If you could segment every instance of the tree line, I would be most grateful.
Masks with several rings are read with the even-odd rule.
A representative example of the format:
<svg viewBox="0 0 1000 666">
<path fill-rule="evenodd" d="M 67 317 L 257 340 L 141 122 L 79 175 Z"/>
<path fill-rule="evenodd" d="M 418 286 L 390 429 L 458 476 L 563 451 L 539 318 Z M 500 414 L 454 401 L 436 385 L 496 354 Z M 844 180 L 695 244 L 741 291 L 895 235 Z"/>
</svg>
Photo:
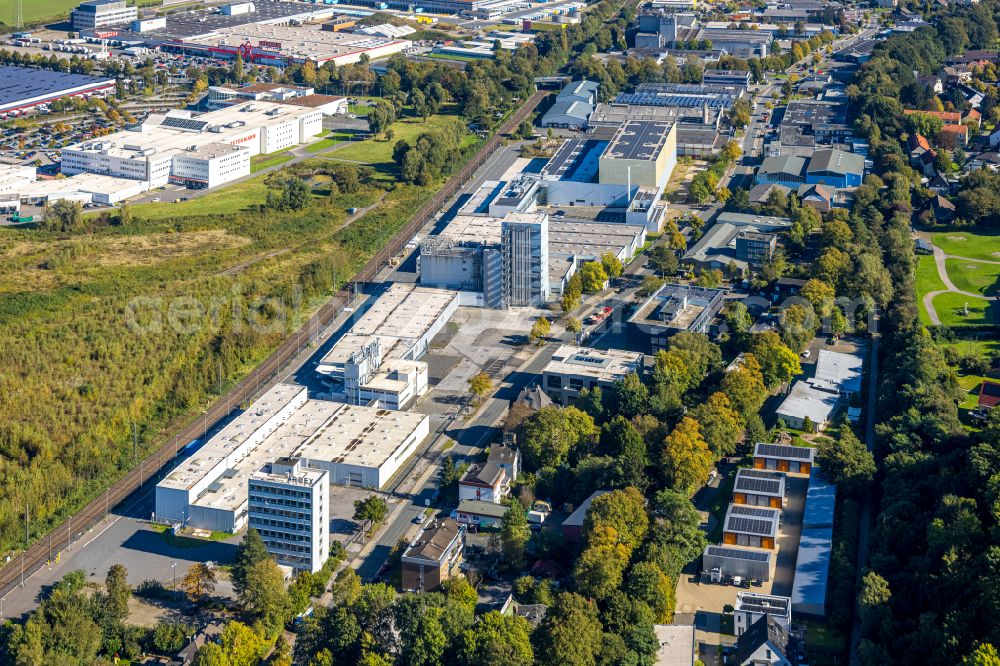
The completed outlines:
<svg viewBox="0 0 1000 666">
<path fill-rule="evenodd" d="M 870 177 L 850 213 L 853 229 L 866 235 L 872 261 L 879 260 L 890 278 L 885 290 L 892 300 L 883 299 L 883 353 L 879 390 L 876 453 L 879 462 L 877 510 L 869 562 L 858 597 L 863 638 L 857 652 L 864 664 L 925 664 L 956 663 L 979 664 L 996 663 L 1000 634 L 995 618 L 1000 608 L 1000 538 L 997 490 L 1000 486 L 1000 413 L 994 411 L 978 433 L 965 429 L 959 419 L 957 406 L 962 397 L 954 371 L 918 319 L 914 283 L 915 258 L 908 228 L 913 214 L 911 195 L 920 178 L 908 165 L 901 141 L 905 136 L 901 108 L 919 102 L 922 93 L 913 73 L 935 73 L 944 57 L 968 48 L 991 47 L 996 38 L 996 17 L 1000 5 L 993 0 L 970 7 L 952 7 L 937 13 L 934 25 L 887 39 L 859 71 L 849 91 L 857 111 L 856 127 L 869 139 L 879 177 Z M 972 175 L 976 187 L 990 187 Z M 970 196 L 964 186 L 959 196 Z"/>
</svg>

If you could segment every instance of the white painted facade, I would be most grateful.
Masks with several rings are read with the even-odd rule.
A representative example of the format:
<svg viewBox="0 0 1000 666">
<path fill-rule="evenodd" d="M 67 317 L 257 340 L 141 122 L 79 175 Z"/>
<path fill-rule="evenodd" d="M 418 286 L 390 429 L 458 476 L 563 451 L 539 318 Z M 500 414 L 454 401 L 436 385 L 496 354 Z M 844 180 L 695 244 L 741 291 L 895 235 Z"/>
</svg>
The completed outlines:
<svg viewBox="0 0 1000 666">
<path fill-rule="evenodd" d="M 249 527 L 256 529 L 261 536 L 267 550 L 280 565 L 292 567 L 296 571 L 308 571 L 315 574 L 329 558 L 329 475 L 326 471 L 307 468 L 299 460 L 281 459 L 264 467 L 250 478 L 248 492 Z"/>
</svg>

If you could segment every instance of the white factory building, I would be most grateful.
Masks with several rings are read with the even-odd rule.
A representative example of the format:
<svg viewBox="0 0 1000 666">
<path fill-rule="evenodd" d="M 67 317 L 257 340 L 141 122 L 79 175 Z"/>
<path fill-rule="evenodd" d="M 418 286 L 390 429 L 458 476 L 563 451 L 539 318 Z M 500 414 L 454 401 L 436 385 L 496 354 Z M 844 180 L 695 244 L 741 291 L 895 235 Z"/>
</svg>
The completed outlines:
<svg viewBox="0 0 1000 666">
<path fill-rule="evenodd" d="M 534 305 L 561 295 L 566 284 L 583 263 L 600 259 L 608 251 L 626 264 L 639 250 L 646 241 L 646 227 L 642 224 L 597 222 L 592 220 L 551 217 L 545 212 L 506 212 L 505 191 L 498 182 L 486 182 L 462 211 L 488 205 L 490 210 L 500 212 L 501 216 L 459 214 L 455 216 L 441 232 L 424 240 L 420 246 L 419 269 L 421 284 L 482 294 L 486 306 L 500 308 Z M 490 201 L 487 190 L 501 193 Z"/>
<path fill-rule="evenodd" d="M 306 467 L 301 460 L 292 458 L 279 458 L 251 475 L 248 490 L 248 508 L 249 526 L 259 532 L 267 551 L 281 565 L 290 567 L 295 571 L 308 571 L 313 574 L 320 569 L 329 557 L 329 473 L 325 470 Z"/>
<path fill-rule="evenodd" d="M 460 305 L 481 306 L 481 295 L 395 282 L 369 306 L 333 345 L 320 361 L 316 369 L 329 389 L 327 397 L 354 405 L 370 405 L 392 410 L 407 410 L 429 389 L 428 364 L 419 359 L 426 353 L 431 341 L 444 327 Z"/>
<path fill-rule="evenodd" d="M 198 115 L 182 110 L 171 110 L 164 114 L 152 114 L 144 121 L 114 134 L 69 146 L 62 150 L 62 173 L 68 176 L 80 174 L 98 174 L 146 182 L 148 190 L 171 182 L 198 189 L 215 187 L 249 174 L 252 155 L 270 153 L 310 141 L 322 131 L 322 112 L 312 108 L 265 102 L 250 102 Z"/>
<path fill-rule="evenodd" d="M 305 467 L 327 471 L 330 483 L 376 489 L 381 488 L 415 451 L 429 433 L 429 420 L 426 415 L 309 399 L 305 387 L 279 383 L 223 428 L 190 457 L 181 463 L 157 485 L 155 518 L 209 530 L 234 533 L 243 528 L 248 521 L 248 491 L 250 478 L 267 464 L 283 457 L 300 459 Z"/>
</svg>

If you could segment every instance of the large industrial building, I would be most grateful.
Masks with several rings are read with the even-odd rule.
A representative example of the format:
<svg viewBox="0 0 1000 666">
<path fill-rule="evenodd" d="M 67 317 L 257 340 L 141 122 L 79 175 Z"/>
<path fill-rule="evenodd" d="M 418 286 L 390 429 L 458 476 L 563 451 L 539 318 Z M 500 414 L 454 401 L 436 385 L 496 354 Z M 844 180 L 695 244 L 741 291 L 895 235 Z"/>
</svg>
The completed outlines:
<svg viewBox="0 0 1000 666">
<path fill-rule="evenodd" d="M 227 85 L 210 87 L 207 99 L 207 105 L 210 111 L 252 101 L 273 101 L 298 106 L 313 108 L 327 115 L 348 114 L 347 97 L 316 94 L 315 89 L 311 87 L 272 83 L 253 83 L 240 86 Z"/>
<path fill-rule="evenodd" d="M 497 183 L 486 183 L 482 189 L 490 192 L 479 200 L 474 194 L 472 205 L 502 213 L 501 217 L 460 214 L 454 217 L 440 233 L 421 242 L 419 263 L 421 284 L 483 294 L 483 303 L 489 307 L 500 308 L 534 304 L 561 294 L 567 282 L 584 262 L 597 260 L 608 251 L 624 262 L 632 258 L 645 242 L 647 228 L 640 223 L 610 223 L 551 217 L 541 212 L 518 212 L 502 214 L 508 207 L 502 203 L 509 188 Z M 536 181 L 528 181 L 516 187 L 531 187 Z M 547 282 L 544 286 L 538 279 L 543 276 Z"/>
<path fill-rule="evenodd" d="M 176 467 L 156 487 L 156 518 L 209 530 L 234 533 L 248 523 L 248 482 L 261 468 L 279 458 L 300 459 L 304 467 L 327 471 L 330 483 L 376 489 L 381 488 L 414 452 L 430 431 L 427 415 L 309 399 L 305 387 L 279 383 L 220 430 L 195 453 Z"/>
<path fill-rule="evenodd" d="M 327 377 L 331 386 L 331 397 L 353 404 L 371 404 L 377 401 L 379 406 L 394 409 L 405 409 L 428 389 L 427 364 L 419 360 L 426 352 L 431 340 L 446 324 L 462 300 L 459 292 L 398 283 L 393 285 L 374 302 L 333 345 L 317 365 L 317 372 Z"/>
<path fill-rule="evenodd" d="M 329 31 L 314 23 L 330 18 L 343 11 L 332 4 L 313 4 L 269 0 L 256 2 L 238 2 L 205 10 L 180 12 L 153 20 L 135 21 L 135 7 L 131 8 L 132 18 L 80 29 L 84 35 L 116 39 L 176 53 L 184 53 L 213 58 L 243 58 L 245 62 L 267 65 L 283 66 L 307 62 L 347 64 L 357 62 L 364 56 L 375 59 L 401 52 L 411 45 L 410 41 L 369 35 Z"/>
<path fill-rule="evenodd" d="M 599 160 L 599 181 L 606 184 L 633 185 L 663 188 L 676 165 L 676 125 L 670 122 L 628 120 L 617 130 Z"/>
<path fill-rule="evenodd" d="M 250 62 L 280 66 L 310 62 L 320 65 L 330 62 L 340 65 L 358 63 L 364 55 L 373 60 L 402 52 L 413 43 L 405 40 L 362 34 L 327 31 L 316 25 L 300 26 L 254 23 L 223 28 L 209 34 L 168 41 L 160 46 L 167 51 L 234 59 L 239 56 Z"/>
<path fill-rule="evenodd" d="M 115 90 L 115 79 L 16 66 L 0 66 L 0 117 L 20 113 L 63 98 L 77 96 L 88 97 L 94 95 L 104 95 Z"/>
<path fill-rule="evenodd" d="M 524 187 L 525 197 L 542 199 L 550 206 L 596 206 L 622 209 L 627 224 L 644 224 L 649 232 L 656 233 L 660 231 L 665 206 L 659 202 L 660 195 L 676 163 L 677 149 L 677 127 L 675 122 L 661 120 L 629 120 L 619 125 L 606 126 L 579 138 L 572 138 L 564 142 L 538 174 L 525 175 L 525 179 L 538 181 L 538 193 L 530 193 Z M 635 205 L 645 201 L 651 205 Z"/>
<path fill-rule="evenodd" d="M 501 222 L 501 251 L 502 303 L 504 307 L 544 305 L 550 294 L 549 271 L 549 238 L 548 215 L 544 213 L 508 213 Z"/>
<path fill-rule="evenodd" d="M 322 131 L 322 113 L 311 108 L 264 102 L 254 102 L 197 115 L 181 110 L 171 110 L 164 114 L 152 114 L 143 121 L 123 131 L 66 147 L 62 152 L 62 174 L 98 174 L 143 181 L 152 189 L 172 182 L 192 188 L 212 188 L 250 173 L 250 156 L 269 153 L 308 142 Z"/>
</svg>

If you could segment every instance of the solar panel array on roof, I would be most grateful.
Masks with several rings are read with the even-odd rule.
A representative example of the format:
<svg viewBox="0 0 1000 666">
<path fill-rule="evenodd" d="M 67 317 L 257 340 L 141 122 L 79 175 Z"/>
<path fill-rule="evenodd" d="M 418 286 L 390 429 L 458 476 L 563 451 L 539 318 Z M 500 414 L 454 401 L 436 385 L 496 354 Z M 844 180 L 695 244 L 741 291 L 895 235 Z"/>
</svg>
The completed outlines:
<svg viewBox="0 0 1000 666">
<path fill-rule="evenodd" d="M 787 615 L 790 603 L 790 598 L 777 596 L 765 595 L 759 595 L 751 593 L 744 593 L 738 596 L 737 610 L 772 615 Z"/>
<path fill-rule="evenodd" d="M 655 160 L 666 140 L 674 123 L 661 121 L 638 121 L 630 120 L 623 124 L 617 132 L 603 154 L 602 158 L 628 159 L 639 160 Z"/>
<path fill-rule="evenodd" d="M 168 116 L 162 121 L 162 126 L 189 131 L 201 132 L 208 125 L 207 121 Z"/>
<path fill-rule="evenodd" d="M 734 487 L 735 492 L 745 492 L 758 494 L 779 495 L 781 492 L 781 484 L 780 480 L 771 478 L 767 479 L 750 477 L 742 475 L 737 475 Z"/>
<path fill-rule="evenodd" d="M 774 533 L 774 525 L 772 521 L 761 520 L 731 515 L 726 522 L 725 531 L 738 532 L 749 534 L 764 536 L 772 536 Z"/>
<path fill-rule="evenodd" d="M 779 510 L 765 507 L 758 507 L 747 505 L 737 505 L 735 504 L 730 506 L 729 515 L 752 516 L 771 519 L 777 516 Z"/>
<path fill-rule="evenodd" d="M 563 144 L 543 168 L 542 175 L 557 177 L 561 179 L 571 179 L 585 162 L 588 155 L 598 154 L 607 142 L 596 140 L 588 140 L 570 139 Z"/>
<path fill-rule="evenodd" d="M 653 106 L 702 107 L 707 105 L 711 108 L 730 108 L 737 99 L 732 95 L 713 95 L 709 96 L 685 94 L 628 93 L 622 93 L 615 98 L 614 103 L 623 104 Z"/>
<path fill-rule="evenodd" d="M 767 479 L 781 479 L 784 475 L 780 473 L 766 470 L 761 470 L 750 468 L 740 468 L 737 472 L 738 476 Z"/>
<path fill-rule="evenodd" d="M 766 562 L 771 558 L 771 554 L 767 552 L 755 551 L 722 546 L 709 545 L 706 550 L 706 555 L 760 562 Z"/>
<path fill-rule="evenodd" d="M 112 86 L 115 80 L 105 77 L 99 77 L 14 66 L 0 66 L 0 108 L 47 95 L 55 95 L 68 90 L 75 90 L 90 87 Z"/>
<path fill-rule="evenodd" d="M 810 447 L 800 447 L 785 445 L 758 443 L 757 442 L 754 455 L 759 456 L 781 458 L 787 458 L 799 460 L 811 460 L 813 457 L 813 449 Z"/>
</svg>

